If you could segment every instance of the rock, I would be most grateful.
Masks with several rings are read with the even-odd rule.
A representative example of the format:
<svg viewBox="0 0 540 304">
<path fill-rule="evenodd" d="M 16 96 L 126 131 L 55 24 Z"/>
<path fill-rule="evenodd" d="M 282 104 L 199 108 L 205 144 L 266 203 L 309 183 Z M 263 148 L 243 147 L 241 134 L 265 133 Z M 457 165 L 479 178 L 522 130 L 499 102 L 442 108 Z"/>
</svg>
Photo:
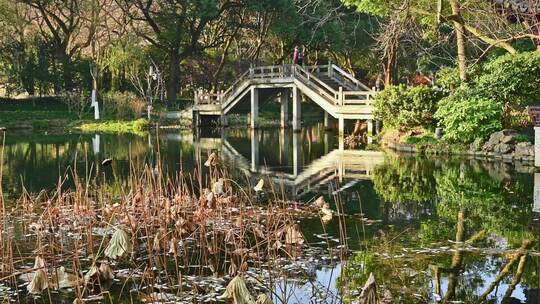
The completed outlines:
<svg viewBox="0 0 540 304">
<path fill-rule="evenodd" d="M 483 144 L 483 140 L 482 138 L 478 138 L 474 140 L 473 143 L 471 143 L 469 147 L 470 149 L 470 151 L 477 151 L 482 149 Z"/>
<path fill-rule="evenodd" d="M 511 154 L 505 154 L 501 156 L 503 157 L 502 158 L 504 162 L 511 163 L 513 159 L 513 155 Z"/>
<path fill-rule="evenodd" d="M 508 134 L 510 135 L 505 135 L 501 138 L 500 142 L 504 144 L 511 144 L 515 142 L 516 138 L 516 134 Z"/>
<path fill-rule="evenodd" d="M 526 142 L 520 142 L 515 145 L 515 156 L 521 158 L 523 157 L 534 156 L 534 145 L 530 143 Z"/>
<path fill-rule="evenodd" d="M 507 129 L 504 130 L 492 133 L 488 141 L 483 145 L 482 149 L 485 151 L 492 151 L 497 152 L 499 151 L 494 151 L 495 146 L 502 143 L 503 144 L 509 144 L 514 143 L 518 134 L 515 130 Z"/>
<path fill-rule="evenodd" d="M 489 151 L 493 150 L 493 147 L 498 144 L 499 144 L 501 139 L 504 137 L 504 133 L 501 131 L 492 133 L 488 141 L 484 144 L 483 149 L 484 150 Z"/>
<path fill-rule="evenodd" d="M 494 151 L 502 154 L 506 154 L 512 151 L 513 149 L 512 145 L 504 143 L 501 143 L 497 145 L 495 150 Z"/>
</svg>

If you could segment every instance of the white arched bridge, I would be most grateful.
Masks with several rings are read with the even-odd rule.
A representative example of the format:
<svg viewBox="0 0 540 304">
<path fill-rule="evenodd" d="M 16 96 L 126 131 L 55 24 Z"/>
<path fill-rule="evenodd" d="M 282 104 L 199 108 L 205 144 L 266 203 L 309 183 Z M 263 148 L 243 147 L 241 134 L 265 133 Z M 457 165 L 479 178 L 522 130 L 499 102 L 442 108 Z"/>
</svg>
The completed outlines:
<svg viewBox="0 0 540 304">
<path fill-rule="evenodd" d="M 368 133 L 373 133 L 373 125 L 372 102 L 375 91 L 366 86 L 354 77 L 337 66 L 331 63 L 326 65 L 322 65 L 302 67 L 298 65 L 285 65 L 252 67 L 241 76 L 225 91 L 215 92 L 199 91 L 195 92 L 195 104 L 192 111 L 195 126 L 199 125 L 202 117 L 207 116 L 219 117 L 222 126 L 227 126 L 227 115 L 234 113 L 247 113 L 250 128 L 255 128 L 259 127 L 259 105 L 273 99 L 278 98 L 281 105 L 281 126 L 285 128 L 291 125 L 295 132 L 301 129 L 301 93 L 323 109 L 325 113 L 325 126 L 329 126 L 331 117 L 338 120 L 340 135 L 343 135 L 345 119 L 366 120 L 368 125 Z M 289 122 L 289 109 L 292 103 L 292 118 Z"/>
</svg>

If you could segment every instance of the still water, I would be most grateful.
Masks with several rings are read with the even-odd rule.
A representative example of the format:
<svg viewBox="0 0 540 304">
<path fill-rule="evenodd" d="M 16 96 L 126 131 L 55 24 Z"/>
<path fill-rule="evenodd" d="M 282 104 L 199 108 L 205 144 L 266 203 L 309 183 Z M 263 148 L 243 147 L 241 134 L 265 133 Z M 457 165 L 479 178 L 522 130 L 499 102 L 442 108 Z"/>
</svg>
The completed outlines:
<svg viewBox="0 0 540 304">
<path fill-rule="evenodd" d="M 132 169 L 146 165 L 153 167 L 160 161 L 164 170 L 171 174 L 182 172 L 187 175 L 205 171 L 202 165 L 212 151 L 217 152 L 232 178 L 245 187 L 252 187 L 261 177 L 273 182 L 273 195 L 286 197 L 292 203 L 309 204 L 322 194 L 334 209 L 344 213 L 345 238 L 353 253 L 347 261 L 315 267 L 307 276 L 276 284 L 274 288 L 287 290 L 289 303 L 325 302 L 330 303 L 354 301 L 355 295 L 340 294 L 340 290 L 359 290 L 372 272 L 388 303 L 540 303 L 540 175 L 530 168 L 515 164 L 496 163 L 469 159 L 398 155 L 388 152 L 340 149 L 335 135 L 319 127 L 309 127 L 298 133 L 273 129 L 253 131 L 241 129 L 203 133 L 195 136 L 190 132 L 149 133 L 145 136 L 93 134 L 89 135 L 71 134 L 52 135 L 34 134 L 6 134 L 3 192 L 13 204 L 24 190 L 34 194 L 44 189 L 53 189 L 61 176 L 86 176 L 91 172 L 104 180 L 121 182 L 127 179 Z M 309 244 L 325 247 L 327 242 L 321 235 L 328 234 L 330 241 L 338 239 L 342 230 L 337 219 L 323 224 L 318 217 L 301 219 L 300 226 Z M 112 286 L 111 291 L 119 302 L 124 300 L 119 286 Z M 313 289 L 315 285 L 323 287 L 330 296 L 321 301 L 320 289 Z M 112 167 L 100 167 L 100 162 L 106 158 L 113 158 Z M 71 178 L 64 182 L 65 187 L 72 185 Z"/>
</svg>

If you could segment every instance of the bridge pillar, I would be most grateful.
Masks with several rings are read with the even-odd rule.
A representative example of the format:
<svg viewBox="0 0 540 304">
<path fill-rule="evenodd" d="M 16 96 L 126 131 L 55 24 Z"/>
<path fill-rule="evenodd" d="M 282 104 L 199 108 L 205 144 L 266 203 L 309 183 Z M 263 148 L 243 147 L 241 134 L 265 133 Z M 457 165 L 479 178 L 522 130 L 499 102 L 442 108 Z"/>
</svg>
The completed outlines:
<svg viewBox="0 0 540 304">
<path fill-rule="evenodd" d="M 289 112 L 289 100 L 290 98 L 288 90 L 283 90 L 281 93 L 280 99 L 281 107 L 280 120 L 280 124 L 281 128 L 287 128 L 289 124 L 288 122 Z"/>
<path fill-rule="evenodd" d="M 250 122 L 250 128 L 254 129 L 259 127 L 258 113 L 259 101 L 259 90 L 253 87 L 251 89 L 251 102 L 250 119 L 249 124 Z"/>
<path fill-rule="evenodd" d="M 254 129 L 256 128 L 252 128 L 250 129 L 251 141 L 251 171 L 256 172 L 258 168 L 259 164 L 259 143 L 258 132 Z"/>
<path fill-rule="evenodd" d="M 343 117 L 339 117 L 338 120 L 338 131 L 339 129 L 338 136 L 339 146 L 339 150 L 344 150 L 344 137 L 345 121 Z"/>
<path fill-rule="evenodd" d="M 325 111 L 324 114 L 324 126 L 325 130 L 329 131 L 330 130 L 332 129 L 330 118 L 330 114 L 329 113 Z"/>
<path fill-rule="evenodd" d="M 293 132 L 299 132 L 301 129 L 301 112 L 300 93 L 297 87 L 295 85 L 292 89 L 292 97 L 293 109 L 292 120 Z"/>
<path fill-rule="evenodd" d="M 293 177 L 297 177 L 299 173 L 299 166 L 300 168 L 299 159 L 300 150 L 299 133 L 297 132 L 293 132 Z"/>
<path fill-rule="evenodd" d="M 288 160 L 289 142 L 290 144 L 288 133 L 285 129 L 281 129 L 280 132 L 279 140 L 280 148 L 280 164 L 285 166 L 288 165 Z"/>
<path fill-rule="evenodd" d="M 220 121 L 221 127 L 228 127 L 228 118 L 226 114 L 222 114 L 220 117 Z"/>
<path fill-rule="evenodd" d="M 375 134 L 374 129 L 374 123 L 372 119 L 368 119 L 367 122 L 367 143 L 370 144 L 373 142 L 373 135 Z"/>
<path fill-rule="evenodd" d="M 194 128 L 198 128 L 200 124 L 200 115 L 198 111 L 192 111 L 192 127 Z"/>
</svg>

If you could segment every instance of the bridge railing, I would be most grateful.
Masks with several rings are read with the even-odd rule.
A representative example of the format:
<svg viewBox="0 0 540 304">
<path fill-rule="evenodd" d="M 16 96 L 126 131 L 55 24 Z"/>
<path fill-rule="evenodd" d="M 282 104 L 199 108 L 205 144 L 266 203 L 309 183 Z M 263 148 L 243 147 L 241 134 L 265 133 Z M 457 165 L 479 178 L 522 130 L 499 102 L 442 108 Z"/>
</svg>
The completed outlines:
<svg viewBox="0 0 540 304">
<path fill-rule="evenodd" d="M 357 89 L 357 90 L 361 90 L 372 91 L 372 90 L 354 77 L 350 74 L 346 72 L 334 64 L 330 64 L 332 68 L 329 68 L 329 76 L 334 77 L 338 79 L 343 83 L 350 84 L 348 85 Z"/>
<path fill-rule="evenodd" d="M 375 96 L 375 92 L 371 91 L 343 91 L 342 94 L 341 105 L 371 105 L 374 97 Z"/>
<path fill-rule="evenodd" d="M 338 100 L 339 96 L 339 92 L 335 90 L 323 81 L 318 78 L 307 70 L 299 66 L 294 66 L 294 70 L 295 76 L 304 81 L 305 84 L 316 90 L 316 92 L 320 94 L 331 102 L 331 103 L 336 104 L 336 100 Z M 314 67 L 307 67 L 308 69 Z"/>
<path fill-rule="evenodd" d="M 200 90 L 196 91 L 195 90 L 194 99 L 194 103 L 198 105 L 215 104 L 220 104 L 222 100 L 222 93 L 220 92 L 217 93 Z"/>
</svg>

